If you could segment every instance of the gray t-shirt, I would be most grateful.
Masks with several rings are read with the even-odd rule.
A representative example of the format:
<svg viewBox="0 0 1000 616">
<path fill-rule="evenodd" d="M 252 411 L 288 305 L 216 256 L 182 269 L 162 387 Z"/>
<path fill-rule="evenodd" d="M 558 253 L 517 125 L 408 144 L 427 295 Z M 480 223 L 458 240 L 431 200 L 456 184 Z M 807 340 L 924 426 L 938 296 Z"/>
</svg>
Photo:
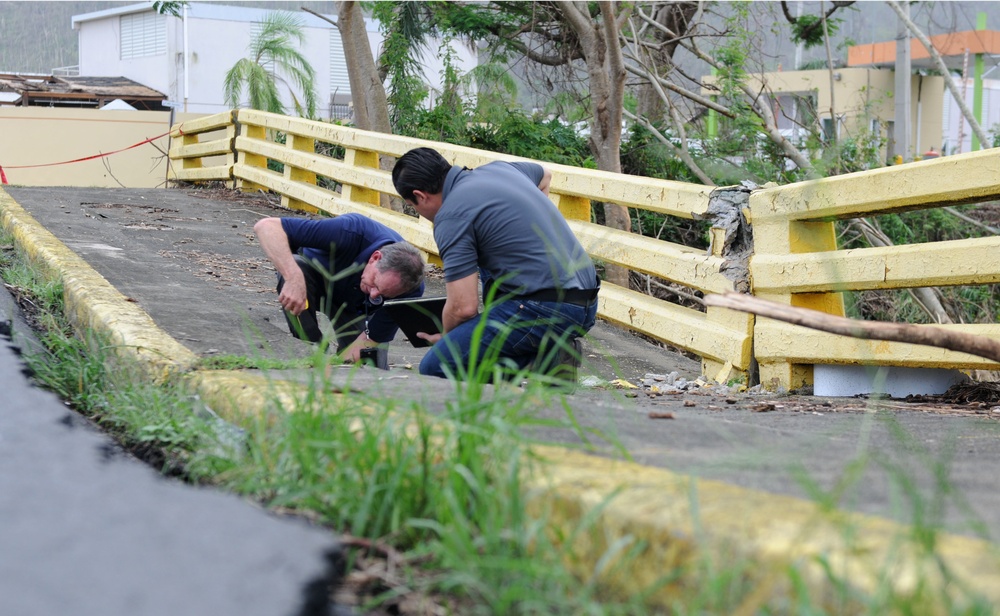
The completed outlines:
<svg viewBox="0 0 1000 616">
<path fill-rule="evenodd" d="M 443 203 L 434 220 L 434 236 L 443 260 L 446 282 L 452 282 L 476 273 L 478 267 L 500 284 L 500 291 L 525 294 L 544 289 L 593 289 L 598 285 L 593 263 L 556 207 L 537 186 L 544 174 L 544 168 L 534 163 L 493 162 L 472 170 L 456 166 L 448 173 L 443 188 Z"/>
</svg>

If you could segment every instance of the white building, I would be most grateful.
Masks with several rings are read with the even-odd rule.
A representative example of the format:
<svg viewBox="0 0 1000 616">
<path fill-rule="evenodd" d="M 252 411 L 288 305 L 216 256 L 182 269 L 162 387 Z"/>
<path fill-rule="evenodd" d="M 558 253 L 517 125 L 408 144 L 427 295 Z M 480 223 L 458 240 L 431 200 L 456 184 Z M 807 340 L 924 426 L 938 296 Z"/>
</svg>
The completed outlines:
<svg viewBox="0 0 1000 616">
<path fill-rule="evenodd" d="M 944 141 L 941 145 L 940 151 L 946 154 L 964 153 L 972 151 L 972 141 L 973 131 L 962 115 L 960 107 L 950 93 L 946 93 L 944 100 Z M 982 116 L 979 122 L 981 128 L 990 136 L 989 132 L 1000 127 L 1000 80 L 982 79 Z M 964 95 L 965 104 L 969 110 L 974 110 L 974 79 L 962 80 L 960 76 L 953 79 L 958 88 Z M 992 143 L 980 144 L 980 148 L 992 147 Z"/>
<path fill-rule="evenodd" d="M 166 94 L 175 107 L 183 111 L 211 114 L 229 109 L 224 100 L 224 75 L 238 60 L 247 57 L 249 42 L 269 10 L 204 3 L 190 3 L 180 17 L 156 14 L 152 1 L 74 16 L 71 27 L 79 33 L 79 74 L 89 76 L 123 76 Z M 317 115 L 325 118 L 343 117 L 351 97 L 348 75 L 339 31 L 330 23 L 303 11 L 294 11 L 304 26 L 304 42 L 300 50 L 316 72 Z M 438 46 L 433 41 L 421 59 L 426 81 L 433 93 L 441 88 L 443 64 L 436 54 Z M 464 73 L 476 66 L 476 49 L 452 42 L 457 70 Z M 373 22 L 366 22 L 373 55 L 377 58 L 382 36 Z M 287 88 L 283 93 L 287 113 L 295 113 Z"/>
</svg>

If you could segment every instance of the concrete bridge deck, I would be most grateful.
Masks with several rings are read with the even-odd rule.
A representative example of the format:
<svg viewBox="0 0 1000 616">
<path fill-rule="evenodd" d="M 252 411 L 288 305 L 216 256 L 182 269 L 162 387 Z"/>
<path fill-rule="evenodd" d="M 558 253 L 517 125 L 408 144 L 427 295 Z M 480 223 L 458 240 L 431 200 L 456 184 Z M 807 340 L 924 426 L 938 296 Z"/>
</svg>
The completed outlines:
<svg viewBox="0 0 1000 616">
<path fill-rule="evenodd" d="M 709 481 L 699 486 L 699 495 L 731 501 L 732 516 L 750 530 L 794 515 L 787 500 L 807 497 L 812 490 L 831 491 L 860 457 L 877 456 L 883 463 L 870 462 L 837 502 L 840 508 L 906 525 L 920 508 L 940 495 L 939 470 L 944 464 L 951 490 L 940 523 L 949 534 L 972 537 L 978 528 L 986 528 L 994 542 L 1000 530 L 1000 421 L 971 406 L 912 404 L 897 400 L 825 399 L 801 395 L 739 395 L 717 388 L 700 388 L 679 394 L 657 395 L 643 388 L 627 392 L 611 387 L 582 386 L 566 398 L 580 422 L 608 437 L 592 451 L 614 476 L 614 442 L 649 472 L 695 476 Z M 164 190 L 4 187 L 10 199 L 0 199 L 0 216 L 6 206 L 22 209 L 147 314 L 164 333 L 200 356 L 227 354 L 289 358 L 308 354 L 313 348 L 289 337 L 273 291 L 274 273 L 253 237 L 252 225 L 263 216 L 288 214 L 263 197 L 211 190 Z M 580 376 L 590 383 L 625 379 L 637 384 L 646 375 L 675 373 L 689 380 L 697 379 L 700 364 L 600 322 L 584 345 L 585 363 Z M 412 370 L 423 352 L 409 346 L 400 334 L 390 349 L 390 372 L 371 369 L 334 371 L 334 378 L 371 393 L 421 401 L 430 409 L 443 405 L 455 391 L 447 381 L 422 377 Z M 552 430 L 537 434 L 548 441 L 579 444 L 574 434 Z M 912 481 L 924 505 L 908 503 L 902 484 Z M 539 408 L 539 416 L 556 416 L 559 408 Z M 431 292 L 442 292 L 443 283 L 431 279 Z M 302 374 L 282 373 L 281 378 L 302 379 Z M 655 414 L 671 414 L 673 419 L 653 419 Z M 742 491 L 728 492 L 726 486 L 738 486 Z M 38 472 L 48 463 L 39 459 Z"/>
</svg>

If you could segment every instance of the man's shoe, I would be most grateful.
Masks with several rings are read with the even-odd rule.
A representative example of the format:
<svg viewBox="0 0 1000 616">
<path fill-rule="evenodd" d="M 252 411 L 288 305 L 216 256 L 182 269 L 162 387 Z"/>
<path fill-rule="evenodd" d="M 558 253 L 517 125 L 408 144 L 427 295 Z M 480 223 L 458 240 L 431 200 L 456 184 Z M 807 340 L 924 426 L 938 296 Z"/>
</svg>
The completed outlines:
<svg viewBox="0 0 1000 616">
<path fill-rule="evenodd" d="M 561 346 L 557 351 L 550 373 L 552 377 L 558 380 L 573 384 L 577 382 L 579 368 L 581 363 L 582 353 L 582 344 L 580 338 L 575 338 L 565 346 Z"/>
</svg>

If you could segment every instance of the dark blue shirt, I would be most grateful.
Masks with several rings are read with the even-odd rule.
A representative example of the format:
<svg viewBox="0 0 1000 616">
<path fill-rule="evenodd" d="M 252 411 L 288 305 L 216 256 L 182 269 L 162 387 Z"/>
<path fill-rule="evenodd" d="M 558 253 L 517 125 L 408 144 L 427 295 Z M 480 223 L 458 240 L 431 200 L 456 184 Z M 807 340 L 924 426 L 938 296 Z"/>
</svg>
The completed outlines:
<svg viewBox="0 0 1000 616">
<path fill-rule="evenodd" d="M 368 297 L 360 288 L 361 274 L 373 253 L 387 244 L 404 241 L 400 235 L 388 227 L 357 213 L 351 213 L 331 218 L 314 220 L 297 218 L 281 218 L 282 226 L 288 238 L 292 252 L 301 254 L 307 261 L 332 275 L 330 317 L 341 305 L 346 314 L 364 318 L 368 314 L 369 337 L 376 342 L 390 342 L 399 328 L 388 315 L 369 304 Z M 422 282 L 417 289 L 400 297 L 421 297 L 425 288 Z"/>
</svg>

